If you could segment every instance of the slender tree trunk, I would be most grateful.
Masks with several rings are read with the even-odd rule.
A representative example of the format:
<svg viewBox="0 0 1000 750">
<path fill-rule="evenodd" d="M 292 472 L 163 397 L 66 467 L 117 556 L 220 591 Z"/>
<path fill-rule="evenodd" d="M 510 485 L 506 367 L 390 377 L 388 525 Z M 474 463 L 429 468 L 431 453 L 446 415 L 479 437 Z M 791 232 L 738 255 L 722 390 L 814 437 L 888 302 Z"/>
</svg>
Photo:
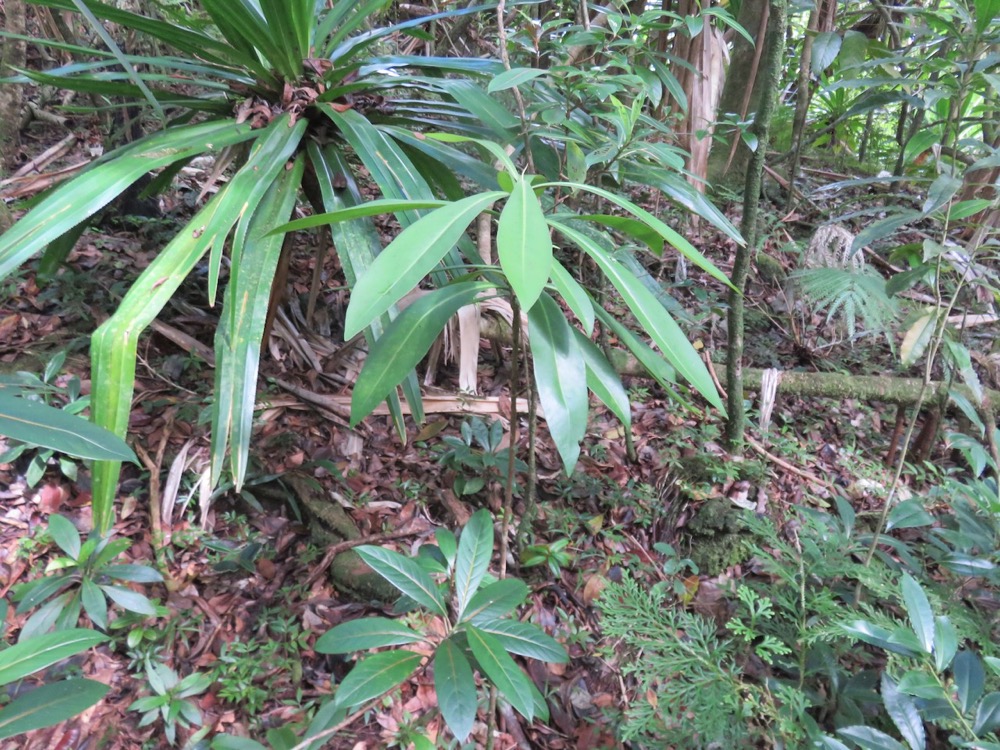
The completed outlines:
<svg viewBox="0 0 1000 750">
<path fill-rule="evenodd" d="M 731 453 L 741 455 L 743 451 L 746 418 L 743 397 L 742 357 L 744 349 L 744 293 L 751 260 L 757 251 L 760 241 L 758 218 L 763 172 L 769 140 L 770 123 L 780 79 L 787 4 L 787 0 L 770 0 L 766 37 L 757 41 L 764 44 L 765 53 L 761 59 L 759 82 L 760 94 L 759 105 L 752 128 L 758 142 L 746 172 L 741 231 L 746 241 L 746 247 L 738 247 L 731 280 L 734 288 L 729 293 L 727 383 L 728 399 L 728 420 L 726 428 L 726 442 Z"/>
<path fill-rule="evenodd" d="M 3 168 L 12 166 L 19 148 L 19 135 L 18 131 L 23 92 L 22 85 L 0 85 L 0 158 L 4 160 Z M 6 37 L 0 40 L 0 76 L 4 77 L 13 74 L 13 68 L 23 68 L 25 63 L 25 44 L 23 40 Z M 4 18 L 3 28 L 10 34 L 24 35 L 26 26 L 25 19 L 25 5 L 23 0 L 6 0 L 3 4 Z"/>
</svg>

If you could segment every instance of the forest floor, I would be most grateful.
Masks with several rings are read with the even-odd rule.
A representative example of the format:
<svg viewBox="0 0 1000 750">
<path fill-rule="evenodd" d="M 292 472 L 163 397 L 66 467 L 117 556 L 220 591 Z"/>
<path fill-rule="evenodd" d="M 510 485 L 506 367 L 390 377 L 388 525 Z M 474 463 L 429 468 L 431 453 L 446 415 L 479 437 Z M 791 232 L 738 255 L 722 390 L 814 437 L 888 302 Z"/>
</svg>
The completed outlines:
<svg viewBox="0 0 1000 750">
<path fill-rule="evenodd" d="M 153 655 L 183 676 L 196 671 L 212 675 L 212 687 L 193 699 L 210 730 L 260 738 L 271 728 L 300 724 L 349 670 L 350 660 L 315 653 L 315 638 L 340 621 L 387 610 L 389 603 L 356 602 L 318 570 L 323 555 L 295 501 L 277 502 L 268 487 L 289 471 L 317 479 L 366 536 L 383 534 L 395 548 L 412 553 L 440 527 L 457 528 L 464 515 L 482 506 L 499 511 L 503 475 L 456 460 L 444 438 L 480 434 L 472 416 L 430 411 L 425 424 L 410 424 L 403 444 L 387 417 L 371 417 L 352 431 L 341 417 L 319 407 L 307 394 L 348 397 L 359 354 L 341 348 L 338 325 L 347 301 L 335 257 L 327 257 L 317 315 L 307 326 L 303 312 L 315 261 L 315 247 L 296 247 L 289 276 L 292 292 L 262 358 L 252 471 L 244 492 L 198 493 L 209 450 L 207 416 L 214 375 L 208 361 L 218 313 L 205 302 L 205 278 L 190 278 L 139 344 L 139 366 L 129 436 L 144 464 L 123 469 L 114 534 L 132 542 L 122 562 L 158 563 L 168 583 L 143 589 L 163 607 L 162 616 L 145 620 L 117 611 L 112 642 L 69 667 L 112 687 L 106 699 L 74 719 L 2 747 L 138 748 L 167 746 L 160 723 L 140 727 L 140 715 L 127 707 L 150 690 L 142 666 Z M 751 573 L 750 566 L 713 547 L 711 509 L 746 506 L 782 522 L 790 505 L 827 506 L 834 493 L 850 493 L 859 512 L 878 508 L 887 479 L 883 465 L 896 409 L 873 404 L 780 398 L 768 434 L 755 433 L 756 447 L 742 463 L 727 456 L 720 443 L 721 414 L 683 408 L 645 378 L 626 379 L 633 403 L 634 461 L 628 458 L 621 425 L 594 402 L 581 462 L 567 478 L 541 422 L 537 447 L 537 504 L 529 508 L 523 472 L 514 506 L 518 539 L 540 551 L 542 564 L 526 567 L 514 556 L 509 570 L 529 583 L 530 602 L 521 615 L 564 643 L 572 657 L 567 665 L 524 663 L 535 684 L 550 698 L 551 722 L 528 723 L 510 711 L 502 711 L 496 748 L 615 748 L 615 729 L 633 689 L 622 666 L 631 657 L 603 636 L 595 604 L 606 581 L 628 574 L 644 581 L 665 580 L 663 543 L 699 567 L 684 579 L 692 608 L 724 621 L 732 583 Z M 28 270 L 5 282 L 0 296 L 0 371 L 42 373 L 57 352 L 69 352 L 52 385 L 64 388 L 73 376 L 89 391 L 88 335 L 109 315 L 132 279 L 148 264 L 189 209 L 183 200 L 201 176 L 193 167 L 163 203 L 163 215 L 124 229 L 109 219 L 85 234 L 55 280 L 44 284 Z M 9 597 L 13 586 L 42 574 L 54 550 L 43 533 L 50 513 L 62 513 L 85 533 L 91 526 L 87 468 L 53 460 L 39 473 L 28 454 L 0 466 L 0 596 Z M 800 317 L 797 337 L 781 324 L 782 285 L 755 276 L 747 296 L 751 306 L 748 359 L 753 366 L 839 370 L 872 358 L 865 345 L 820 346 L 829 326 L 822 315 Z M 328 746 L 338 748 L 407 747 L 407 732 L 416 728 L 432 739 L 442 731 L 430 678 L 419 670 L 400 692 L 344 729 Z M 690 313 L 689 335 L 707 352 L 724 350 L 724 289 L 698 273 L 675 285 L 675 258 L 669 255 L 649 268 Z M 484 339 L 478 384 L 493 413 L 479 416 L 484 426 L 500 419 L 509 443 L 509 351 Z M 774 211 L 773 238 L 763 250 L 788 269 L 796 257 L 781 250 L 814 216 Z M 733 245 L 704 226 L 684 232 L 723 271 L 731 268 Z M 454 405 L 457 386 L 453 365 L 445 365 L 435 379 L 442 403 Z M 160 508 L 165 547 L 154 551 L 151 492 Z M 485 481 L 475 493 L 458 495 L 455 486 L 482 477 Z M 25 617 L 10 610 L 6 633 L 16 635 Z M 485 746 L 487 724 L 478 723 L 471 739 Z M 30 151 L 61 135 L 53 130 L 25 148 Z M 527 457 L 527 435 L 522 423 L 517 455 Z M 489 454 L 473 439 L 471 454 Z M 566 550 L 545 546 L 568 539 Z"/>
</svg>

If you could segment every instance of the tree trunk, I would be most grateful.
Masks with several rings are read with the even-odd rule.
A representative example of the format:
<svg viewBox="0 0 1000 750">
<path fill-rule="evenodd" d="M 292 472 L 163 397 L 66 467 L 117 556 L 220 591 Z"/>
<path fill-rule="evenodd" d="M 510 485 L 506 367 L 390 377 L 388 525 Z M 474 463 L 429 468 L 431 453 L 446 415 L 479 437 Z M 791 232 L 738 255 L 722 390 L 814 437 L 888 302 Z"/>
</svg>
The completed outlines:
<svg viewBox="0 0 1000 750">
<path fill-rule="evenodd" d="M 780 78 L 786 13 L 786 0 L 771 0 L 762 42 L 765 53 L 761 60 L 761 75 L 757 76 L 755 88 L 759 93 L 759 103 L 752 130 L 757 139 L 757 145 L 745 174 L 742 231 L 746 245 L 737 249 L 731 280 L 733 287 L 729 294 L 727 383 L 728 393 L 737 395 L 728 399 L 727 410 L 726 442 L 730 451 L 737 455 L 742 454 L 746 419 L 743 399 L 738 395 L 743 393 L 742 355 L 744 350 L 744 295 L 751 259 L 756 254 L 760 241 L 758 223 L 759 206 L 764 166 L 769 139 L 770 122 Z"/>
<path fill-rule="evenodd" d="M 4 162 L 0 167 L 0 172 L 16 163 L 20 145 L 18 128 L 21 119 L 20 115 L 22 104 L 23 87 L 19 85 L 0 85 L 0 155 Z M 14 68 L 25 68 L 25 41 L 4 36 L 0 44 L 0 77 L 11 75 Z M 3 4 L 4 18 L 3 28 L 10 34 L 24 35 L 26 26 L 25 21 L 25 5 L 23 0 L 6 0 Z"/>
</svg>

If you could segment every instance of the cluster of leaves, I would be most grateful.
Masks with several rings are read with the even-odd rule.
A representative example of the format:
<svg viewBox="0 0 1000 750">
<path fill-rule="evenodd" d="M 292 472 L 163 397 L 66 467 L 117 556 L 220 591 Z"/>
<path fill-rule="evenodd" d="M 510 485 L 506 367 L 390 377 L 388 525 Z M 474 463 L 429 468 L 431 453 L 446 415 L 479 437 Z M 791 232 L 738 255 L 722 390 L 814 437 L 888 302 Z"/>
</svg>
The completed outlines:
<svg viewBox="0 0 1000 750">
<path fill-rule="evenodd" d="M 144 714 L 138 723 L 140 727 L 149 725 L 161 718 L 168 742 L 172 745 L 176 742 L 177 725 L 185 728 L 202 725 L 202 717 L 198 708 L 189 698 L 199 695 L 207 690 L 213 683 L 212 677 L 204 673 L 195 672 L 181 679 L 174 670 L 162 663 L 154 661 L 147 661 L 145 668 L 146 681 L 153 694 L 138 699 L 129 706 L 129 710 Z"/>
</svg>

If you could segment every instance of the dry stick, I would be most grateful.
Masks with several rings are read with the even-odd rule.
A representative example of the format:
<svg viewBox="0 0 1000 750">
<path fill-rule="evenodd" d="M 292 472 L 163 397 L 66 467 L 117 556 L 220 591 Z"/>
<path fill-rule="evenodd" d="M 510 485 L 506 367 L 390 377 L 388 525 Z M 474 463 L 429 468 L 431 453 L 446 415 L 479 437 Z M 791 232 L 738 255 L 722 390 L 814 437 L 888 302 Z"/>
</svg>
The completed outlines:
<svg viewBox="0 0 1000 750">
<path fill-rule="evenodd" d="M 379 543 L 409 536 L 415 532 L 409 523 L 405 528 L 389 533 L 372 534 L 356 539 L 339 542 L 329 546 L 323 558 L 306 580 L 306 588 L 308 589 L 322 577 L 337 556 L 355 547 L 367 544 Z"/>
<path fill-rule="evenodd" d="M 362 708 L 347 717 L 336 725 L 314 735 L 306 737 L 303 741 L 291 748 L 291 750 L 304 750 L 318 740 L 324 739 L 333 735 L 351 724 L 369 710 L 377 705 L 381 699 L 381 695 L 365 704 Z"/>
</svg>

